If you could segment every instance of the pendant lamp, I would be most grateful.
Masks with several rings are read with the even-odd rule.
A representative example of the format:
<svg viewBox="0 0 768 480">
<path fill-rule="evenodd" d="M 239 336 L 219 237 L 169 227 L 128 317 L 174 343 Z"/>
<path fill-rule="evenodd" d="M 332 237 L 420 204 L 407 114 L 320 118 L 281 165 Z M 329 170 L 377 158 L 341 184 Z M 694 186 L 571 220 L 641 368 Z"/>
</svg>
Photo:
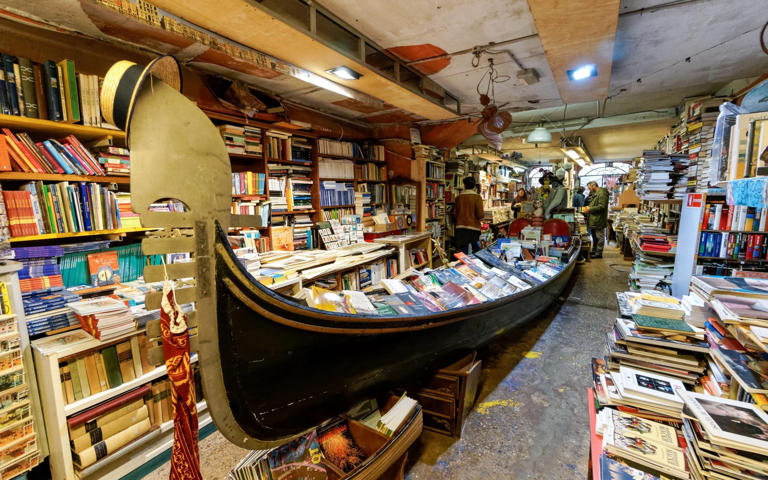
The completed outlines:
<svg viewBox="0 0 768 480">
<path fill-rule="evenodd" d="M 528 143 L 538 144 L 542 144 L 551 143 L 552 139 L 551 133 L 545 128 L 541 126 L 537 127 L 528 135 L 527 140 Z"/>
</svg>

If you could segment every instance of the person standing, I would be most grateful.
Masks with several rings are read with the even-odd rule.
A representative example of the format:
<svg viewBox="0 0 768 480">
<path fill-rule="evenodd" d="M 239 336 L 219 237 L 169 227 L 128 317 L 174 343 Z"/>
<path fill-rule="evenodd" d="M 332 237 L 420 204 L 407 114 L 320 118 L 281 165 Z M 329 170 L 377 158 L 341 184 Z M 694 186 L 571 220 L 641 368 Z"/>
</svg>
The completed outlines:
<svg viewBox="0 0 768 480">
<path fill-rule="evenodd" d="M 578 187 L 573 195 L 572 204 L 574 208 L 580 208 L 585 206 L 585 198 L 583 194 L 584 190 L 584 187 Z"/>
<path fill-rule="evenodd" d="M 482 198 L 475 190 L 475 180 L 471 177 L 467 177 L 463 179 L 464 189 L 456 199 L 454 207 L 455 223 L 455 229 L 454 242 L 457 248 L 466 254 L 470 254 L 470 244 L 474 252 L 480 248 L 478 242 L 481 232 L 481 221 L 484 217 L 484 211 Z"/>
<path fill-rule="evenodd" d="M 585 213 L 589 213 L 588 224 L 595 240 L 592 253 L 592 258 L 602 258 L 603 248 L 605 240 L 605 229 L 607 225 L 607 221 L 609 194 L 606 189 L 598 186 L 596 182 L 590 181 L 587 186 L 590 192 L 589 202 L 584 209 Z"/>
</svg>

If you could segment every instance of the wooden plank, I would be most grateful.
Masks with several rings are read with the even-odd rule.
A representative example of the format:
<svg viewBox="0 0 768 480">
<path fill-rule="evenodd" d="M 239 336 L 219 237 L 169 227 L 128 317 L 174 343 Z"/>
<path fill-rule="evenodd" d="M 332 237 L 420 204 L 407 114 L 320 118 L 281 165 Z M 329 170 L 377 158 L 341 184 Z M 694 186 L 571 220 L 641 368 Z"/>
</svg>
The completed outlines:
<svg viewBox="0 0 768 480">
<path fill-rule="evenodd" d="M 71 124 L 72 123 L 59 122 L 19 116 L 0 114 L 0 125 L 13 131 L 27 132 L 58 137 L 73 134 L 82 140 L 91 140 L 106 137 L 111 137 L 124 143 L 125 138 L 125 133 L 119 130 Z"/>
<path fill-rule="evenodd" d="M 183 262 L 164 265 L 149 265 L 144 267 L 143 274 L 146 282 L 159 282 L 165 279 L 166 272 L 169 279 L 176 279 L 194 277 L 197 272 L 197 263 L 193 261 L 191 262 Z"/>
<path fill-rule="evenodd" d="M 142 225 L 148 228 L 192 228 L 193 224 L 193 218 L 190 213 L 184 212 L 143 212 L 140 217 Z"/>
<path fill-rule="evenodd" d="M 196 287 L 179 288 L 175 290 L 176 296 L 176 301 L 179 305 L 196 301 Z M 148 310 L 154 310 L 160 308 L 162 297 L 162 292 L 154 292 L 146 295 L 145 300 L 145 305 Z"/>
<path fill-rule="evenodd" d="M 130 184 L 130 177 L 126 176 L 97 176 L 75 175 L 39 173 L 17 172 L 0 172 L 0 181 L 54 181 L 59 182 L 63 181 L 78 182 L 109 183 L 126 184 Z"/>
<path fill-rule="evenodd" d="M 230 218 L 230 228 L 246 227 L 257 228 L 261 227 L 263 222 L 260 215 L 237 215 L 233 214 Z"/>
<path fill-rule="evenodd" d="M 154 255 L 170 253 L 187 252 L 191 252 L 195 251 L 195 239 L 191 236 L 185 237 L 163 238 L 154 238 L 150 237 L 142 239 L 142 250 L 145 255 Z"/>
<path fill-rule="evenodd" d="M 528 4 L 562 100 L 567 104 L 597 100 L 608 97 L 615 38 L 620 0 L 572 0 L 565 2 L 558 0 L 528 0 Z M 595 64 L 597 68 L 597 76 L 579 81 L 570 81 L 566 72 L 586 64 Z"/>
<path fill-rule="evenodd" d="M 431 120 L 441 120 L 456 117 L 455 113 L 413 92 L 369 68 L 361 61 L 357 61 L 325 45 L 306 32 L 280 20 L 265 10 L 256 6 L 258 2 L 247 2 L 240 0 L 222 0 L 215 2 L 192 0 L 181 2 L 170 0 L 158 0 L 151 3 L 162 9 L 204 28 L 237 42 L 302 67 L 337 84 L 353 88 L 395 106 L 420 115 Z M 326 71 L 330 66 L 345 65 L 363 75 L 358 80 L 342 80 Z M 227 11 L 227 15 L 220 14 Z M 252 27 L 259 24 L 259 28 Z"/>
<path fill-rule="evenodd" d="M 38 241 L 45 240 L 50 240 L 64 238 L 80 237 L 106 235 L 122 235 L 128 233 L 148 231 L 150 229 L 144 228 L 123 228 L 125 229 L 102 230 L 77 232 L 57 233 L 45 234 L 29 236 L 11 237 L 10 242 L 15 242 Z"/>
</svg>

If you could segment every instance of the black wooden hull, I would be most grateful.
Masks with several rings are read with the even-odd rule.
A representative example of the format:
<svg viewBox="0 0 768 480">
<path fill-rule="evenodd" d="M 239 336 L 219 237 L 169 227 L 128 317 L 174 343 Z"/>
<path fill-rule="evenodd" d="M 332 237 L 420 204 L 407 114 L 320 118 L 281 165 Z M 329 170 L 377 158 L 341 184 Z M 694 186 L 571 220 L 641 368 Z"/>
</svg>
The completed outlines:
<svg viewBox="0 0 768 480">
<path fill-rule="evenodd" d="M 431 374 L 507 330 L 522 324 L 545 310 L 564 290 L 574 269 L 578 249 L 573 249 L 567 268 L 546 283 L 509 297 L 492 302 L 437 314 L 415 317 L 376 317 L 323 313 L 298 304 L 261 286 L 240 266 L 220 231 L 216 247 L 216 280 L 219 351 L 226 394 L 233 417 L 245 433 L 264 442 L 273 442 L 292 437 L 344 411 L 356 403 Z"/>
</svg>

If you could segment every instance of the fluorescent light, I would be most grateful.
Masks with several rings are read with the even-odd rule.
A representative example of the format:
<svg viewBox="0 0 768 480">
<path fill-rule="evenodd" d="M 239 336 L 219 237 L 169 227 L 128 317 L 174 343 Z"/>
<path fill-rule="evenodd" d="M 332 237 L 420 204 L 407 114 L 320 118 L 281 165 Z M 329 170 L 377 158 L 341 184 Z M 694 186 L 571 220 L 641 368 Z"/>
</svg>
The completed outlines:
<svg viewBox="0 0 768 480">
<path fill-rule="evenodd" d="M 306 70 L 300 69 L 293 75 L 296 78 L 324 89 L 349 98 L 354 98 L 351 92 L 350 94 L 351 89 L 320 76 Z"/>
<path fill-rule="evenodd" d="M 580 158 L 577 158 L 573 160 L 582 168 L 586 166 L 586 164 L 584 160 Z"/>
<path fill-rule="evenodd" d="M 573 149 L 569 149 L 565 152 L 567 156 L 574 160 L 578 159 L 580 156 L 578 152 Z"/>
<path fill-rule="evenodd" d="M 342 79 L 347 80 L 356 80 L 363 76 L 359 73 L 345 66 L 339 66 L 326 71 Z"/>
<path fill-rule="evenodd" d="M 597 70 L 595 64 L 589 64 L 577 68 L 572 70 L 568 70 L 567 73 L 569 78 L 574 81 L 578 81 L 583 80 L 587 78 L 597 76 Z"/>
</svg>

